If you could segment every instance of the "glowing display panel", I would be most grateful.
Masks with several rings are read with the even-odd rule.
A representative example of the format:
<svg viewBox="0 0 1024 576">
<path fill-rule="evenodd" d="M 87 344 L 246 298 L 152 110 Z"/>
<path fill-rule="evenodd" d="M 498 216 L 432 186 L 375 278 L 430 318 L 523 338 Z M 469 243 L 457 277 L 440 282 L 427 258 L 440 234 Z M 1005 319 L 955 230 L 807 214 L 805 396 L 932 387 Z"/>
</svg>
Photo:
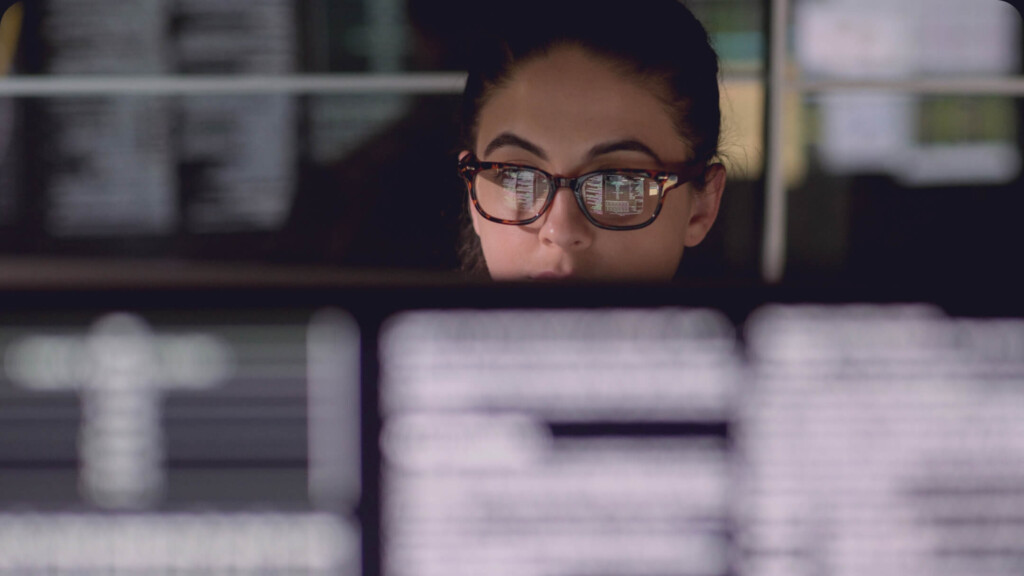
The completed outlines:
<svg viewBox="0 0 1024 576">
<path fill-rule="evenodd" d="M 668 310 L 432 312 L 402 314 L 387 324 L 381 341 L 382 487 L 383 572 L 386 576 L 433 574 L 558 574 L 581 573 L 654 574 L 723 574 L 729 569 L 729 411 L 740 366 L 732 326 L 711 310 Z"/>
<path fill-rule="evenodd" d="M 747 460 L 740 520 L 744 527 L 745 575 L 863 574 L 884 575 L 1018 574 L 1024 551 L 1019 529 L 1024 511 L 1024 322 L 1018 319 L 950 319 L 934 308 L 917 306 L 804 306 L 763 308 L 748 324 L 748 342 L 756 377 L 744 400 L 742 445 Z"/>
<path fill-rule="evenodd" d="M 361 531 L 353 516 L 361 498 L 359 428 L 358 334 L 347 315 L 326 310 L 315 314 L 224 313 L 170 315 L 106 312 L 59 319 L 36 314 L 35 321 L 0 328 L 0 538 L 0 574 L 48 573 L 355 574 L 361 571 Z"/>
</svg>

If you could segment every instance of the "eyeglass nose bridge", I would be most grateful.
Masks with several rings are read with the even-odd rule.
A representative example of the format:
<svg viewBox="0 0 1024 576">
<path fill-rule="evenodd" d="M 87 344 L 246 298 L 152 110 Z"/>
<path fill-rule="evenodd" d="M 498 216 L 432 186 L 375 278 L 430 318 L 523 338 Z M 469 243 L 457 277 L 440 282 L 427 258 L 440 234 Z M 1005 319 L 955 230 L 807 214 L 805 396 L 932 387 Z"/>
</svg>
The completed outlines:
<svg viewBox="0 0 1024 576">
<path fill-rule="evenodd" d="M 578 178 L 558 177 L 556 176 L 551 178 L 554 186 L 554 190 L 558 190 L 562 188 L 568 188 L 571 190 L 575 191 L 578 184 Z"/>
<path fill-rule="evenodd" d="M 572 192 L 575 202 L 588 220 L 592 220 L 580 195 L 579 188 L 580 178 L 571 178 L 567 177 L 551 176 L 550 179 L 552 187 L 550 197 L 538 216 L 542 215 L 547 212 L 553 204 L 557 192 L 563 188 L 566 188 Z"/>
</svg>

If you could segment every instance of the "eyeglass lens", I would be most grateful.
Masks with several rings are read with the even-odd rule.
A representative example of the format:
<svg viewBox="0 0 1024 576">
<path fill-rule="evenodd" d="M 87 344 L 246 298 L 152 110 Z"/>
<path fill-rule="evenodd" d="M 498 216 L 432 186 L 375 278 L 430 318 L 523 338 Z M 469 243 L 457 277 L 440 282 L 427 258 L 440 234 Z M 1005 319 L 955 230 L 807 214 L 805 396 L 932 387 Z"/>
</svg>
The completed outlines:
<svg viewBox="0 0 1024 576">
<path fill-rule="evenodd" d="M 656 180 L 635 174 L 599 173 L 590 176 L 578 183 L 585 208 L 595 221 L 607 226 L 630 226 L 646 222 L 651 218 L 659 203 L 660 187 Z M 552 181 L 542 172 L 524 168 L 494 168 L 480 171 L 477 175 L 475 183 L 477 199 L 481 209 L 487 214 L 498 219 L 516 222 L 529 220 L 540 213 L 553 190 Z"/>
</svg>

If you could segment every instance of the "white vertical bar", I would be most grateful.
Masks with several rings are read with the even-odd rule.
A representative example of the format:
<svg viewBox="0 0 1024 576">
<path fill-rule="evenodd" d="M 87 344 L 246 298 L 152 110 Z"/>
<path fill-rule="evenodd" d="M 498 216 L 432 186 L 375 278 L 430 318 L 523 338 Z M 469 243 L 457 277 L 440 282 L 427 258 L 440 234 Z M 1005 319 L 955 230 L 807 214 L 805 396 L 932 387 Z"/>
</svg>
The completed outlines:
<svg viewBox="0 0 1024 576">
<path fill-rule="evenodd" d="M 778 283 L 784 274 L 786 253 L 786 214 L 787 194 L 783 162 L 784 139 L 785 135 L 783 127 L 785 98 L 787 93 L 786 77 L 789 0 L 770 0 L 771 6 L 768 99 L 768 111 L 766 157 L 766 196 L 762 264 L 762 278 L 769 283 Z"/>
<path fill-rule="evenodd" d="M 311 501 L 320 509 L 334 512 L 359 500 L 361 493 L 361 445 L 360 354 L 359 330 L 353 318 L 339 310 L 325 309 L 316 313 L 309 323 L 307 341 L 309 494 Z"/>
</svg>

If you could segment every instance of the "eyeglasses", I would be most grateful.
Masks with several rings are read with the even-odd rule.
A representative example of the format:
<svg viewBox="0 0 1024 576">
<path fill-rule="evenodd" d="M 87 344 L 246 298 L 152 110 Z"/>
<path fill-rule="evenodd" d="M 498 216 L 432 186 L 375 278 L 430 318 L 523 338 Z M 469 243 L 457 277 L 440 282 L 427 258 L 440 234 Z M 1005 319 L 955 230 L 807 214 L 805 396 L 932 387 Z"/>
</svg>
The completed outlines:
<svg viewBox="0 0 1024 576">
<path fill-rule="evenodd" d="M 610 170 L 596 171 L 573 178 L 557 177 L 539 169 L 512 164 L 479 161 L 470 153 L 460 160 L 458 167 L 459 174 L 470 186 L 471 200 L 479 214 L 490 221 L 511 225 L 527 225 L 539 219 L 550 207 L 558 189 L 566 187 L 572 190 L 579 207 L 589 222 L 598 228 L 610 230 L 634 230 L 650 225 L 661 211 L 665 193 L 670 189 L 693 180 L 702 172 L 701 167 L 692 166 L 683 174 L 637 170 Z"/>
</svg>

